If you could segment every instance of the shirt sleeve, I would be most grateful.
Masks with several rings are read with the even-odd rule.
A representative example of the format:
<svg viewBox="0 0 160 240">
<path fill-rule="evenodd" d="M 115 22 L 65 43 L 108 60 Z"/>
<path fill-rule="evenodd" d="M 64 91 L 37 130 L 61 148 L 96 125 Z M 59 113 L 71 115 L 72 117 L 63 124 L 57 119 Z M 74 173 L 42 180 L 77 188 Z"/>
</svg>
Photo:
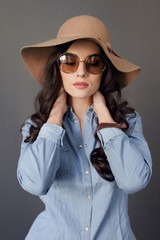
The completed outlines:
<svg viewBox="0 0 160 240">
<path fill-rule="evenodd" d="M 132 113 L 128 118 L 129 127 L 125 134 L 121 129 L 115 128 L 105 128 L 98 131 L 97 134 L 101 142 L 103 148 L 108 160 L 112 171 L 115 177 L 115 180 L 119 188 L 123 190 L 127 193 L 133 193 L 138 191 L 144 188 L 148 183 L 150 179 L 152 171 L 152 161 L 151 156 L 148 145 L 143 135 L 142 130 L 141 116 L 135 111 L 135 117 Z"/>
<path fill-rule="evenodd" d="M 30 126 L 34 123 L 29 119 L 28 119 L 22 129 L 23 140 L 22 140 L 20 156 L 18 161 L 17 176 L 18 180 L 23 189 L 33 194 L 38 196 L 46 194 L 52 183 L 53 183 L 56 172 L 59 167 L 60 163 L 60 149 L 63 144 L 63 137 L 66 131 L 61 127 L 55 124 L 45 123 L 41 128 L 37 138 L 33 143 L 25 143 L 24 141 L 29 134 Z"/>
</svg>

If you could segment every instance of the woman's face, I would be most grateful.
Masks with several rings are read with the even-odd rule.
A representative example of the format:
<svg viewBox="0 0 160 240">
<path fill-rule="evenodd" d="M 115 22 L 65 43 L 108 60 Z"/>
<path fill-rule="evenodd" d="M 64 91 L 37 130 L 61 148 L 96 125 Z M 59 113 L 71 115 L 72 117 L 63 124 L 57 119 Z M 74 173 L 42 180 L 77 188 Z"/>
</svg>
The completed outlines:
<svg viewBox="0 0 160 240">
<path fill-rule="evenodd" d="M 92 95 L 98 91 L 101 81 L 102 73 L 97 74 L 93 74 L 86 71 L 85 64 L 84 62 L 80 62 L 77 70 L 73 73 L 65 73 L 60 70 L 63 86 L 66 92 L 73 98 L 92 98 Z M 70 46 L 66 52 L 71 53 L 77 55 L 80 61 L 84 61 L 89 55 L 96 54 L 100 54 L 100 50 L 99 46 L 91 41 L 87 40 L 77 40 Z"/>
</svg>

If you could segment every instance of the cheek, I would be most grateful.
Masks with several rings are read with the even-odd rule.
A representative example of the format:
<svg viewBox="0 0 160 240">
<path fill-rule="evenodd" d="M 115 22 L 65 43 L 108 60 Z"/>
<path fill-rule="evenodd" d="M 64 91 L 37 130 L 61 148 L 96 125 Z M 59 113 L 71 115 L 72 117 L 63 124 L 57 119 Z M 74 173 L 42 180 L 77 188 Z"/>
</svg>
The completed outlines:
<svg viewBox="0 0 160 240">
<path fill-rule="evenodd" d="M 64 89 L 66 93 L 70 94 L 71 91 L 70 88 L 66 82 L 63 84 Z"/>
<path fill-rule="evenodd" d="M 101 83 L 101 76 L 98 77 L 100 78 L 97 78 L 94 82 L 93 80 L 92 88 L 94 92 L 98 91 Z"/>
<path fill-rule="evenodd" d="M 65 88 L 67 81 L 66 82 L 66 77 L 63 72 L 60 72 L 63 86 Z"/>
<path fill-rule="evenodd" d="M 61 77 L 63 86 L 65 91 L 68 93 L 70 92 L 71 84 L 70 76 L 65 74 L 65 76 L 62 72 L 61 75 Z"/>
</svg>

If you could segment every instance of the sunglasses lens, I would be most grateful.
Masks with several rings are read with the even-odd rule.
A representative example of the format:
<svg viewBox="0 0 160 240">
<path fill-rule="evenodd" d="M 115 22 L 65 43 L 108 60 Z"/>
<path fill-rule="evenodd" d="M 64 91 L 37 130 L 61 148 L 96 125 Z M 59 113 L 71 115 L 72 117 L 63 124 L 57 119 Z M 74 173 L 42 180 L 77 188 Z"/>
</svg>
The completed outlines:
<svg viewBox="0 0 160 240">
<path fill-rule="evenodd" d="M 106 64 L 106 63 L 103 57 L 99 55 L 92 55 L 87 59 L 86 64 L 86 68 L 89 73 L 96 74 L 103 72 L 104 68 L 105 70 Z"/>
<path fill-rule="evenodd" d="M 62 71 L 66 73 L 72 73 L 76 71 L 78 67 L 78 63 L 79 65 L 78 61 L 77 61 L 75 56 L 70 54 L 64 54 L 60 56 L 58 62 L 59 67 L 61 70 Z"/>
<path fill-rule="evenodd" d="M 75 55 L 69 53 L 65 53 L 61 55 L 60 56 L 58 60 L 58 65 L 61 71 L 65 72 L 66 73 L 73 73 L 77 70 L 79 65 L 79 61 L 76 57 Z M 98 74 L 104 71 L 104 70 L 106 66 L 106 62 L 104 58 L 100 55 L 96 54 L 88 57 L 84 62 L 85 62 L 85 66 L 87 71 L 92 74 Z"/>
</svg>

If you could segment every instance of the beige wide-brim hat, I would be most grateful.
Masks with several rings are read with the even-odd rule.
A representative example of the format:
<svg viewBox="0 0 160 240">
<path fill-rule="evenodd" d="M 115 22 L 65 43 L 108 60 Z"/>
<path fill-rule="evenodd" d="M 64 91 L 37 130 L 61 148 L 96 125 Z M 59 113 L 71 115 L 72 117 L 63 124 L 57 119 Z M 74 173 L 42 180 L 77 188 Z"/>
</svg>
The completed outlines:
<svg viewBox="0 0 160 240">
<path fill-rule="evenodd" d="M 88 39 L 95 42 L 100 45 L 111 62 L 118 71 L 118 80 L 121 87 L 122 88 L 133 81 L 139 73 L 141 68 L 138 66 L 128 61 L 120 56 L 111 48 L 110 39 L 109 33 L 104 23 L 97 18 L 92 16 L 84 15 L 72 17 L 63 24 L 60 28 L 58 32 L 57 37 L 48 41 L 43 42 L 33 45 L 28 46 L 24 46 L 21 50 L 21 54 L 24 62 L 27 68 L 30 73 L 38 82 L 43 83 L 44 79 L 44 70 L 46 62 L 54 47 L 55 46 L 75 40 L 82 39 Z"/>
</svg>

